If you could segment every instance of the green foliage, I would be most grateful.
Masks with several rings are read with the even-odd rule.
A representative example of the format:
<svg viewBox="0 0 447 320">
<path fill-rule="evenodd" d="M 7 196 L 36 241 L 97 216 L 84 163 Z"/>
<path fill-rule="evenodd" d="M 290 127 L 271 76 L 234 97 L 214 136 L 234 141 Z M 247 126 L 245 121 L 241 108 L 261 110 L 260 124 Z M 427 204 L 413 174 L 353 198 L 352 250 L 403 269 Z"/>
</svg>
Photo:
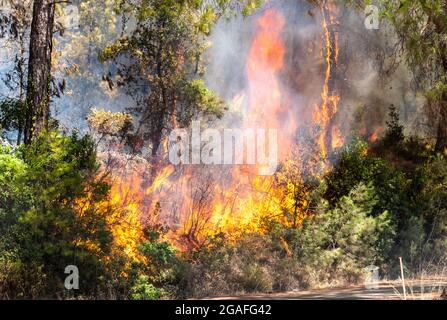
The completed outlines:
<svg viewBox="0 0 447 320">
<path fill-rule="evenodd" d="M 419 248 L 420 250 L 412 260 L 416 262 L 419 268 L 421 264 L 433 267 L 429 264 L 437 263 L 444 258 L 447 247 L 447 160 L 443 157 L 436 157 L 419 168 L 417 173 L 421 176 L 422 186 L 420 196 L 418 199 L 420 204 L 419 233 L 413 232 L 413 236 L 419 234 Z"/>
<path fill-rule="evenodd" d="M 200 112 L 221 116 L 223 115 L 223 107 L 224 103 L 210 90 L 206 86 L 203 80 L 197 80 L 188 81 L 184 83 L 184 97 L 188 104 L 195 107 L 194 109 Z M 189 114 L 189 118 L 190 120 L 194 114 Z"/>
<path fill-rule="evenodd" d="M 415 84 L 425 92 L 428 98 L 429 124 L 435 128 L 432 132 L 436 137 L 436 151 L 443 152 L 447 145 L 447 93 L 446 89 L 447 79 L 447 48 L 446 44 L 447 38 L 447 3 L 443 0 L 381 0 L 383 15 L 393 26 L 402 45 L 404 55 L 407 63 L 412 69 L 416 79 Z"/>
<path fill-rule="evenodd" d="M 368 185 L 372 184 L 377 193 L 379 199 L 372 212 L 373 215 L 379 214 L 386 210 L 389 211 L 395 221 L 407 214 L 410 209 L 410 199 L 413 193 L 408 189 L 410 182 L 403 172 L 399 171 L 386 161 L 373 155 L 368 155 L 368 151 L 366 143 L 359 141 L 346 147 L 340 153 L 338 162 L 334 169 L 326 176 L 327 190 L 324 197 L 329 201 L 331 205 L 335 205 L 339 199 L 349 194 L 354 187 L 361 183 Z"/>
<path fill-rule="evenodd" d="M 179 257 L 176 249 L 170 244 L 161 239 L 164 230 L 159 226 L 148 226 L 144 229 L 145 239 L 140 245 L 139 250 L 146 259 L 145 263 L 138 266 L 139 270 L 139 275 L 131 291 L 132 299 L 158 299 L 167 296 L 175 296 L 179 294 L 178 289 L 179 283 L 182 276 L 183 268 L 183 263 Z M 143 295 L 142 291 L 146 291 Z"/>
<path fill-rule="evenodd" d="M 3 232 L 0 238 L 1 248 L 0 256 L 7 257 L 12 265 L 21 265 L 24 271 L 32 273 L 37 270 L 45 275 L 46 281 L 40 289 L 50 295 L 55 295 L 62 289 L 65 277 L 64 270 L 67 265 L 75 264 L 79 268 L 85 281 L 80 293 L 91 293 L 99 283 L 99 278 L 105 273 L 105 266 L 102 260 L 109 251 L 112 239 L 103 211 L 99 210 L 95 204 L 100 202 L 108 195 L 109 187 L 99 176 L 94 145 L 89 137 L 79 138 L 75 132 L 72 136 L 62 136 L 54 131 L 41 135 L 30 147 L 22 147 L 15 155 L 2 150 L 0 156 L 0 183 L 2 187 L 1 195 L 0 224 Z M 17 296 L 31 294 L 31 292 L 15 292 Z"/>
<path fill-rule="evenodd" d="M 23 102 L 19 100 L 11 99 L 7 99 L 0 102 L 0 128 L 7 131 L 18 130 L 22 130 L 25 119 L 25 106 Z"/>
<path fill-rule="evenodd" d="M 175 257 L 175 249 L 167 243 L 151 242 L 146 242 L 141 245 L 140 251 L 146 256 L 150 258 L 151 264 L 153 264 L 155 268 L 164 267 L 168 265 L 172 262 Z"/>
<path fill-rule="evenodd" d="M 205 115 L 222 116 L 224 104 L 213 92 L 207 89 L 202 79 L 205 69 L 202 57 L 209 45 L 207 37 L 220 17 L 233 15 L 237 11 L 247 15 L 260 5 L 260 0 L 228 0 L 213 2 L 198 0 L 177 1 L 173 0 L 147 0 L 142 2 L 124 1 L 120 3 L 119 10 L 136 19 L 136 27 L 134 31 L 106 47 L 100 54 L 100 61 L 114 60 L 119 61 L 126 60 L 130 63 L 120 63 L 117 82 L 121 83 L 139 105 L 131 110 L 142 120 L 138 133 L 139 137 L 151 142 L 153 155 L 155 155 L 161 143 L 164 129 L 169 129 L 178 125 L 187 127 L 194 116 Z"/>
<path fill-rule="evenodd" d="M 326 176 L 327 188 L 325 195 L 332 207 L 339 205 L 342 198 L 352 190 L 355 183 L 362 183 L 373 187 L 377 196 L 377 200 L 370 214 L 376 218 L 381 212 L 388 211 L 396 232 L 390 252 L 383 256 L 390 268 L 390 276 L 397 276 L 399 271 L 396 262 L 398 257 L 403 257 L 408 269 L 420 272 L 426 268 L 434 268 L 445 256 L 445 213 L 446 199 L 445 176 L 445 159 L 441 157 L 433 157 L 433 150 L 416 138 L 405 139 L 395 110 L 391 109 L 386 137 L 366 153 L 366 146 L 359 142 L 356 147 L 350 147 L 344 150 L 339 161 L 333 170 Z"/>
<path fill-rule="evenodd" d="M 349 196 L 343 196 L 334 209 L 330 209 L 323 203 L 313 219 L 306 220 L 295 241 L 295 245 L 304 267 L 312 269 L 317 278 L 312 280 L 316 283 L 330 282 L 334 279 L 343 278 L 349 282 L 354 282 L 361 279 L 362 269 L 371 264 L 382 264 L 388 255 L 394 241 L 395 227 L 388 212 L 384 211 L 380 214 L 373 216 L 374 209 L 378 201 L 377 195 L 373 187 L 361 184 L 350 192 Z"/>
<path fill-rule="evenodd" d="M 151 282 L 159 286 L 164 286 L 172 283 L 176 281 L 177 269 L 179 262 L 176 256 L 176 250 L 169 244 L 165 242 L 161 242 L 157 241 L 145 242 L 140 246 L 140 251 L 148 260 L 148 264 L 146 273 L 150 276 Z"/>
<path fill-rule="evenodd" d="M 0 145 L 0 191 L 1 189 L 0 198 L 0 204 L 0 210 L 4 211 L 8 204 L 21 192 L 20 187 L 18 184 L 19 177 L 23 176 L 26 171 L 26 164 L 9 150 L 8 148 L 2 147 Z"/>
<path fill-rule="evenodd" d="M 149 282 L 149 277 L 147 276 L 140 276 L 136 281 L 134 285 L 131 289 L 131 298 L 134 300 L 159 300 L 164 294 L 163 290 L 159 289 L 157 289 L 154 285 Z"/>
<path fill-rule="evenodd" d="M 445 12 L 445 1 L 441 0 L 420 0 L 416 1 L 408 0 L 382 0 L 381 3 L 383 7 L 383 16 L 388 19 L 392 23 L 406 48 L 407 59 L 411 66 L 418 68 L 423 72 L 428 72 L 425 76 L 429 76 L 438 73 L 432 66 L 433 59 L 438 60 L 442 60 L 446 53 L 443 44 L 447 26 Z M 425 28 L 421 27 L 425 21 Z"/>
<path fill-rule="evenodd" d="M 441 102 L 443 96 L 444 97 L 447 93 L 447 83 L 442 81 L 436 81 L 426 93 L 426 96 L 429 101 L 433 103 L 437 103 Z"/>
<path fill-rule="evenodd" d="M 384 142 L 386 145 L 395 147 L 400 143 L 404 141 L 404 129 L 402 125 L 400 124 L 399 119 L 399 115 L 395 106 L 391 106 L 389 112 L 389 119 L 387 122 L 387 129 L 386 134 L 384 140 Z"/>
</svg>

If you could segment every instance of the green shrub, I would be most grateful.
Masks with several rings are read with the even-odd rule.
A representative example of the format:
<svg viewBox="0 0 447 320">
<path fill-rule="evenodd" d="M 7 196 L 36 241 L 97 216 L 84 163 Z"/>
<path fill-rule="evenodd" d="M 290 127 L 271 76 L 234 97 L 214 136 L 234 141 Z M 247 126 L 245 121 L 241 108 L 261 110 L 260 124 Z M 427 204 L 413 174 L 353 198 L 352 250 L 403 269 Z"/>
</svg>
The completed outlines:
<svg viewBox="0 0 447 320">
<path fill-rule="evenodd" d="M 152 284 L 150 282 L 148 276 L 140 276 L 136 281 L 130 292 L 132 300 L 158 300 L 162 298 L 165 294 L 162 290 L 157 288 Z"/>
<path fill-rule="evenodd" d="M 342 198 L 335 208 L 331 208 L 323 202 L 314 217 L 305 221 L 303 227 L 299 230 L 295 239 L 294 246 L 301 265 L 310 275 L 309 280 L 311 284 L 315 284 L 339 282 L 355 282 L 360 280 L 364 268 L 372 264 L 382 264 L 388 255 L 393 243 L 395 235 L 395 227 L 388 212 L 384 212 L 378 215 L 371 215 L 378 200 L 374 187 L 361 184 L 347 196 Z"/>
<path fill-rule="evenodd" d="M 243 292 L 251 293 L 252 292 L 271 292 L 273 287 L 272 280 L 269 275 L 267 270 L 263 268 L 257 263 L 251 263 L 243 267 L 240 274 L 236 275 L 234 280 L 240 287 Z"/>
<path fill-rule="evenodd" d="M 43 280 L 32 279 L 36 283 L 42 283 L 43 287 L 40 293 L 45 297 L 62 297 L 65 293 L 64 282 L 66 275 L 64 271 L 65 267 L 74 264 L 79 268 L 83 281 L 78 294 L 91 294 L 103 284 L 101 279 L 105 279 L 106 268 L 104 257 L 108 254 L 112 241 L 112 235 L 107 224 L 104 210 L 99 210 L 96 204 L 107 197 L 109 189 L 108 184 L 100 178 L 94 143 L 88 136 L 81 138 L 75 133 L 69 137 L 55 132 L 43 133 L 31 146 L 23 146 L 13 154 L 4 149 L 0 150 L 0 231 L 0 252 L 4 265 L 21 269 L 15 273 L 23 276 L 21 280 L 16 277 L 18 283 L 25 282 L 25 287 L 32 288 L 31 278 L 25 274 L 35 274 L 37 269 Z M 20 297 L 23 293 L 23 298 L 34 297 L 33 290 L 28 290 L 24 293 L 7 289 L 9 298 Z M 81 202 L 87 209 L 80 211 Z M 18 287 L 12 284 L 9 288 Z"/>
</svg>

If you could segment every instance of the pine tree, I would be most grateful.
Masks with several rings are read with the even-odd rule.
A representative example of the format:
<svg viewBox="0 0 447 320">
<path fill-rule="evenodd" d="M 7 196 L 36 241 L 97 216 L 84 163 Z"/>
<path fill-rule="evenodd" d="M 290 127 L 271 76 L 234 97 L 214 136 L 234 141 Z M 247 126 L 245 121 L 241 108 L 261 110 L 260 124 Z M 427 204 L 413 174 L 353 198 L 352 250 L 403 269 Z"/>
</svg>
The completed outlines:
<svg viewBox="0 0 447 320">
<path fill-rule="evenodd" d="M 384 141 L 387 145 L 392 146 L 404 140 L 404 128 L 400 123 L 400 119 L 398 111 L 397 113 L 397 108 L 393 105 L 391 105 L 389 109 L 389 119 L 387 122 L 387 130 Z"/>
</svg>

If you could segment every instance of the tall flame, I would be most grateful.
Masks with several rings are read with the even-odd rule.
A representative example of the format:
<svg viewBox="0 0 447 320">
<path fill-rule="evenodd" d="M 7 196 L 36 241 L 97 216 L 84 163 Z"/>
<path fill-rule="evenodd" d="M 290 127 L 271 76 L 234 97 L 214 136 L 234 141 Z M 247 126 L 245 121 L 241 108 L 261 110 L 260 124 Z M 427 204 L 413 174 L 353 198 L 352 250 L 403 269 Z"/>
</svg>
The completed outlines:
<svg viewBox="0 0 447 320">
<path fill-rule="evenodd" d="M 197 248 L 205 244 L 206 239 L 219 233 L 225 234 L 228 238 L 237 239 L 241 233 L 249 231 L 260 231 L 261 221 L 267 216 L 282 222 L 284 208 L 303 208 L 303 214 L 298 214 L 301 220 L 307 213 L 309 204 L 303 197 L 297 200 L 297 195 L 304 194 L 309 190 L 301 190 L 295 185 L 286 183 L 285 192 L 275 184 L 275 177 L 262 177 L 255 174 L 253 168 L 246 166 L 234 166 L 230 168 L 193 166 L 189 167 L 177 167 L 166 165 L 147 186 L 142 178 L 144 169 L 136 172 L 131 179 L 123 179 L 113 189 L 113 202 L 125 202 L 131 221 L 138 210 L 153 223 L 163 222 L 170 224 L 171 230 L 167 237 L 181 249 Z M 290 98 L 282 87 L 281 78 L 285 67 L 286 45 L 282 36 L 286 22 L 281 12 L 273 9 L 267 9 L 256 20 L 256 29 L 246 61 L 246 71 L 248 82 L 246 92 L 235 97 L 233 108 L 242 105 L 244 100 L 248 98 L 249 108 L 244 116 L 243 127 L 250 128 L 255 125 L 264 129 L 277 129 L 282 152 L 279 156 L 281 161 L 286 160 L 294 143 L 293 138 L 297 130 L 297 115 L 288 106 Z M 323 90 L 321 94 L 322 103 L 314 113 L 314 121 L 321 129 L 316 143 L 325 159 L 333 150 L 343 145 L 343 136 L 334 121 L 340 99 L 335 87 L 335 79 L 338 57 L 338 36 L 334 29 L 336 22 L 336 7 L 326 5 L 322 7 L 325 51 L 324 56 L 326 66 Z M 124 244 L 130 255 L 135 254 L 135 239 L 139 236 L 130 230 L 116 230 L 120 242 Z M 284 193 L 288 193 L 294 195 L 288 199 Z M 293 226 L 300 222 L 294 219 Z M 285 240 L 283 246 L 287 247 Z M 127 237 L 122 235 L 127 232 Z"/>
<path fill-rule="evenodd" d="M 318 108 L 314 114 L 314 120 L 321 128 L 321 132 L 318 139 L 318 143 L 323 157 L 326 159 L 333 149 L 343 145 L 343 139 L 339 131 L 334 122 L 334 118 L 338 110 L 338 106 L 340 98 L 335 89 L 335 80 L 336 70 L 339 54 L 338 39 L 338 35 L 335 31 L 337 8 L 331 4 L 325 4 L 321 6 L 322 18 L 322 25 L 324 33 L 324 38 L 326 50 L 325 55 L 325 60 L 327 64 L 325 75 L 325 80 L 322 93 L 322 105 Z"/>
<path fill-rule="evenodd" d="M 285 23 L 284 18 L 276 11 L 272 10 L 268 10 L 258 19 L 258 26 L 259 30 L 253 39 L 251 49 L 247 61 L 247 72 L 249 84 L 250 116 L 255 117 L 256 120 L 260 120 L 267 115 L 278 115 L 281 105 L 281 91 L 278 79 L 278 72 L 283 68 L 284 62 L 285 48 L 280 36 Z M 278 121 L 273 117 L 271 125 L 277 128 L 281 126 Z"/>
</svg>

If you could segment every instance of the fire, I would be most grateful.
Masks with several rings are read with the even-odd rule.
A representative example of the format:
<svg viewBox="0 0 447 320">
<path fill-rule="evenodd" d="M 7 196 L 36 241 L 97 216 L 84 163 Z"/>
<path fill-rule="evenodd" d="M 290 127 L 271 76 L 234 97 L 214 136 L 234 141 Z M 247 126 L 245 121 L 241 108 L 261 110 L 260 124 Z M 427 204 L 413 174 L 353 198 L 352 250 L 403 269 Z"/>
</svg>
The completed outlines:
<svg viewBox="0 0 447 320">
<path fill-rule="evenodd" d="M 334 118 L 338 110 L 338 106 L 340 98 L 335 89 L 335 77 L 337 64 L 339 55 L 338 36 L 334 29 L 336 22 L 336 6 L 324 4 L 321 9 L 322 13 L 322 25 L 324 33 L 324 38 L 326 51 L 324 57 L 327 65 L 323 90 L 321 96 L 323 101 L 321 106 L 317 108 L 314 114 L 314 121 L 319 125 L 321 132 L 318 138 L 318 144 L 323 158 L 326 158 L 333 149 L 342 145 L 343 140 L 339 131 L 334 126 Z"/>
<path fill-rule="evenodd" d="M 281 90 L 278 78 L 278 73 L 284 65 L 285 47 L 280 36 L 285 23 L 284 19 L 281 14 L 273 10 L 267 10 L 262 17 L 258 18 L 258 31 L 253 40 L 250 52 L 247 61 L 247 72 L 249 84 L 250 114 L 254 121 L 260 121 L 265 122 L 265 115 L 278 115 L 281 105 Z M 272 118 L 270 125 L 278 128 L 280 125 L 277 119 Z"/>
<path fill-rule="evenodd" d="M 371 143 L 373 143 L 377 141 L 382 130 L 382 127 L 377 127 L 379 128 L 376 128 L 370 137 L 370 139 L 369 139 Z"/>
<path fill-rule="evenodd" d="M 170 236 L 177 239 L 177 244 L 182 246 L 182 239 L 186 239 L 190 246 L 198 247 L 204 244 L 205 239 L 219 233 L 225 234 L 228 239 L 236 240 L 240 234 L 249 231 L 260 231 L 259 226 L 263 215 L 280 210 L 279 202 L 272 187 L 274 182 L 272 177 L 262 177 L 255 175 L 257 171 L 249 166 L 234 166 L 223 173 L 221 168 L 207 168 L 203 170 L 210 173 L 210 179 L 203 179 L 198 171 L 204 168 L 191 168 L 182 173 L 180 178 L 175 183 L 177 188 L 182 190 L 180 200 L 181 204 L 178 209 L 180 213 L 181 227 Z M 266 130 L 282 128 L 279 115 L 284 111 L 282 107 L 283 94 L 279 79 L 279 75 L 284 65 L 284 60 L 286 49 L 281 37 L 285 21 L 282 15 L 277 10 L 267 10 L 257 20 L 257 31 L 253 39 L 247 60 L 247 76 L 249 84 L 246 93 L 241 93 L 235 97 L 231 106 L 233 110 L 240 110 L 245 98 L 249 99 L 249 108 L 244 117 L 243 127 L 247 128 L 253 124 Z M 171 200 L 174 195 L 170 194 Z"/>
<path fill-rule="evenodd" d="M 272 9 L 267 9 L 257 20 L 257 31 L 252 41 L 250 50 L 247 59 L 247 67 L 249 110 L 244 124 L 247 128 L 252 123 L 265 130 L 272 129 L 277 129 L 279 133 L 278 138 L 282 145 L 280 158 L 284 158 L 287 154 L 289 147 L 292 143 L 290 133 L 296 130 L 295 122 L 290 122 L 288 128 L 283 128 L 283 116 L 290 112 L 285 103 L 287 99 L 280 82 L 280 76 L 285 64 L 286 47 L 282 35 L 285 25 L 285 19 L 279 11 Z M 279 196 L 274 188 L 274 177 L 260 177 L 243 168 L 234 168 L 232 180 L 236 182 L 227 195 L 223 197 L 224 202 L 219 202 L 216 207 L 218 211 L 213 214 L 221 224 L 221 228 L 233 237 L 237 237 L 238 233 L 245 230 L 259 231 L 259 223 L 263 216 L 276 214 L 281 211 Z M 234 200 L 229 202 L 232 206 L 224 205 L 232 196 Z M 288 116 L 289 120 L 295 118 Z"/>
<path fill-rule="evenodd" d="M 175 170 L 176 169 L 172 166 L 170 165 L 162 169 L 161 173 L 156 177 L 151 186 L 147 189 L 146 194 L 150 194 L 157 190 L 165 184 L 168 178 L 172 175 Z"/>
<path fill-rule="evenodd" d="M 116 250 L 121 250 L 125 254 L 134 260 L 139 261 L 143 260 L 143 258 L 139 253 L 138 248 L 142 235 L 142 226 L 140 218 L 140 210 L 141 195 L 135 192 L 133 186 L 138 185 L 140 181 L 139 177 L 134 176 L 129 179 L 122 181 L 118 184 L 113 184 L 112 186 L 110 203 L 105 204 L 119 210 L 111 210 L 112 214 L 108 216 L 108 224 L 112 226 L 112 231 Z"/>
<path fill-rule="evenodd" d="M 281 78 L 285 68 L 286 46 L 283 34 L 286 23 L 284 16 L 279 11 L 272 9 L 267 9 L 257 20 L 257 29 L 251 44 L 251 47 L 247 59 L 247 66 L 246 70 L 248 82 L 248 87 L 247 94 L 249 102 L 249 111 L 245 118 L 245 127 L 254 124 L 258 127 L 266 130 L 271 129 L 278 129 L 278 140 L 281 141 L 281 145 L 279 157 L 283 159 L 287 158 L 293 142 L 293 137 L 297 129 L 297 114 L 289 107 L 291 98 L 281 85 Z"/>
<path fill-rule="evenodd" d="M 140 210 L 141 194 L 135 192 L 133 186 L 138 185 L 140 180 L 138 176 L 134 175 L 129 179 L 124 179 L 120 178 L 117 182 L 112 183 L 109 199 L 98 203 L 89 200 L 77 202 L 77 212 L 81 215 L 90 210 L 94 210 L 105 216 L 107 223 L 110 227 L 114 239 L 113 243 L 112 252 L 126 255 L 132 261 L 141 262 L 146 260 L 138 251 L 138 247 L 142 238 L 142 226 L 140 218 Z M 77 245 L 83 245 L 90 246 L 90 243 L 85 243 L 80 238 Z"/>
<path fill-rule="evenodd" d="M 332 149 L 334 150 L 340 148 L 344 145 L 344 138 L 339 129 L 337 126 L 334 126 L 332 133 Z"/>
<path fill-rule="evenodd" d="M 148 179 L 144 178 L 144 170 L 138 170 L 128 179 L 119 179 L 112 189 L 111 204 L 116 205 L 120 204 L 126 208 L 126 218 L 132 228 L 125 226 L 115 228 L 116 241 L 124 248 L 125 252 L 138 258 L 136 245 L 141 234 L 137 231 L 145 222 L 169 224 L 170 231 L 166 238 L 179 248 L 185 250 L 198 248 L 206 244 L 206 240 L 218 234 L 224 234 L 228 239 L 236 241 L 240 235 L 246 232 L 262 232 L 262 222 L 266 217 L 296 228 L 309 213 L 309 204 L 306 196 L 311 191 L 305 188 L 305 183 L 297 178 L 301 173 L 296 166 L 289 164 L 286 160 L 290 159 L 290 151 L 295 144 L 294 137 L 298 128 L 297 121 L 299 115 L 289 108 L 291 98 L 282 86 L 281 78 L 285 67 L 286 45 L 282 36 L 286 22 L 280 11 L 269 9 L 256 19 L 256 29 L 246 61 L 246 71 L 248 83 L 247 91 L 235 96 L 230 110 L 242 112 L 244 101 L 248 99 L 248 108 L 244 114 L 242 126 L 248 128 L 255 124 L 258 128 L 278 130 L 281 148 L 280 161 L 285 162 L 285 167 L 295 168 L 290 177 L 281 182 L 282 186 L 278 184 L 279 176 L 267 177 L 257 176 L 257 171 L 248 165 L 226 168 L 209 166 L 203 167 L 199 165 L 186 167 L 162 166 L 156 176 Z M 335 73 L 339 54 L 338 37 L 333 29 L 336 13 L 335 6 L 322 7 L 326 66 L 323 90 L 321 94 L 322 103 L 313 114 L 314 123 L 321 127 L 317 143 L 322 154 L 326 159 L 331 151 L 342 146 L 345 141 L 340 129 L 334 122 L 340 98 L 335 89 Z M 283 216 L 285 210 L 294 212 L 295 216 L 292 222 Z M 286 180 L 290 178 L 300 181 L 294 183 Z M 287 244 L 284 240 L 283 246 L 287 249 Z"/>
</svg>

